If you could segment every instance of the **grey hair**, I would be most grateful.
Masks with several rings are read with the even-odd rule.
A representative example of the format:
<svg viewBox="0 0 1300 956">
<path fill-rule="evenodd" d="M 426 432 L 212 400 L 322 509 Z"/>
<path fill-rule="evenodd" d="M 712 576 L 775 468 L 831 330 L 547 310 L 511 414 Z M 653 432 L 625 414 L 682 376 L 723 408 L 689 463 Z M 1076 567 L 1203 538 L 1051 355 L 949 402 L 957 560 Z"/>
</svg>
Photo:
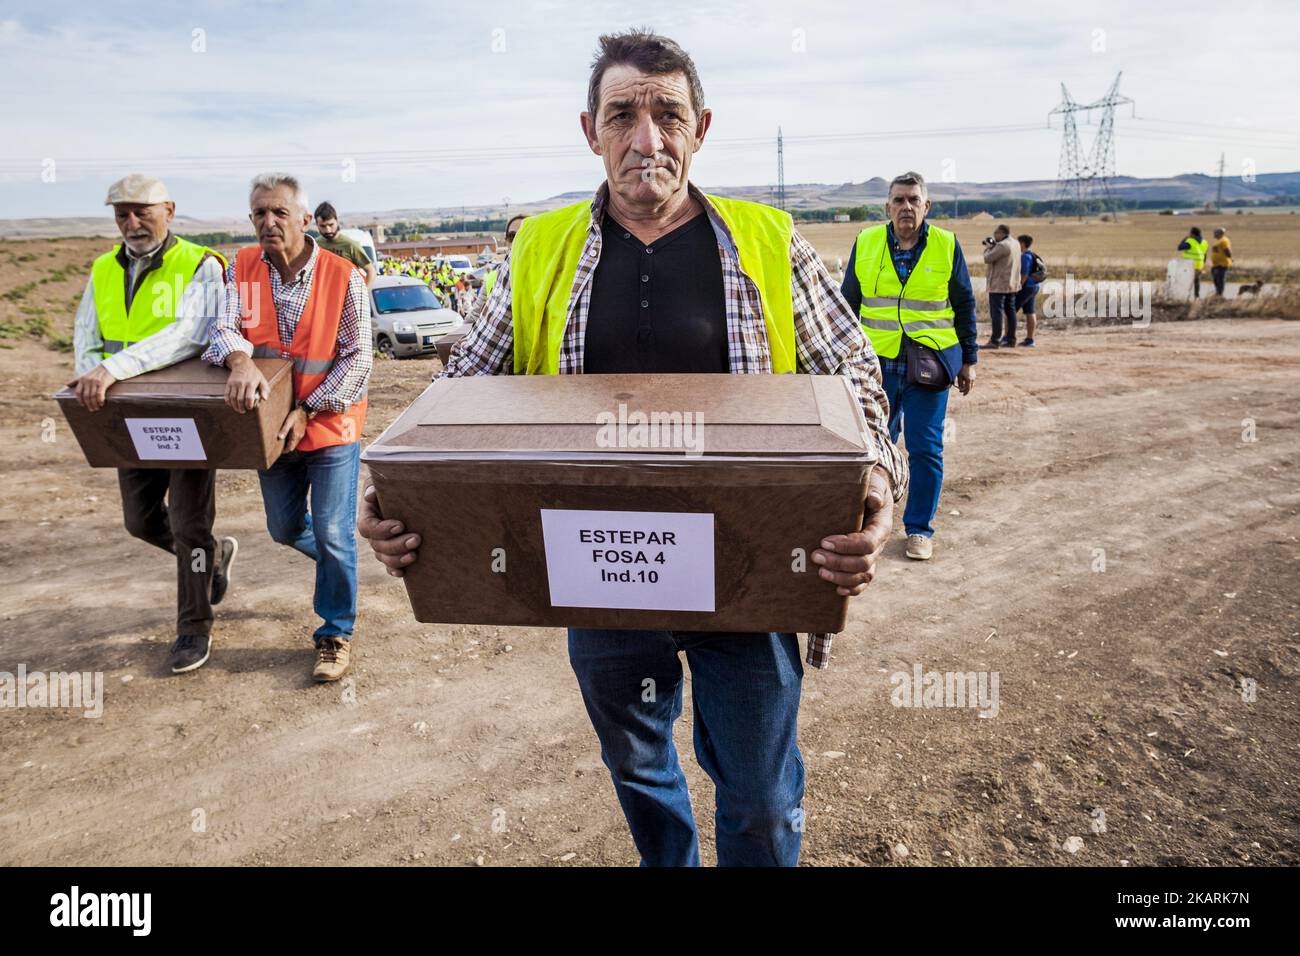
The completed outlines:
<svg viewBox="0 0 1300 956">
<path fill-rule="evenodd" d="M 254 193 L 260 189 L 273 190 L 281 186 L 287 187 L 291 192 L 300 209 L 305 213 L 311 212 L 306 192 L 297 177 L 287 173 L 272 172 L 258 175 L 251 180 L 249 198 L 250 204 Z"/>
<path fill-rule="evenodd" d="M 890 183 L 888 193 L 892 193 L 893 186 L 902 185 L 908 186 L 915 185 L 919 187 L 922 200 L 926 199 L 928 195 L 928 189 L 924 178 L 920 173 L 913 171 L 906 171 L 893 178 Z"/>
<path fill-rule="evenodd" d="M 659 76 L 680 73 L 685 76 L 690 94 L 692 111 L 698 119 L 704 108 L 704 92 L 695 64 L 689 55 L 672 39 L 658 35 L 648 28 L 638 28 L 621 33 L 601 35 L 599 39 L 599 51 L 593 63 L 588 92 L 587 111 L 595 118 L 600 105 L 600 83 L 607 68 L 627 64 L 642 73 Z"/>
</svg>

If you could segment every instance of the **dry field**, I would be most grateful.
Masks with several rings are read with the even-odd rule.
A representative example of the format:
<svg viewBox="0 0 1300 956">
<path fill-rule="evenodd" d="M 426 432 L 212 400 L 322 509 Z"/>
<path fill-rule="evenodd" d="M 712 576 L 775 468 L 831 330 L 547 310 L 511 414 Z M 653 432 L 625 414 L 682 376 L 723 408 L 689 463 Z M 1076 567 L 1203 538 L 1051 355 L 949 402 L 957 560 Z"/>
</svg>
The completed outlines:
<svg viewBox="0 0 1300 956">
<path fill-rule="evenodd" d="M 1152 213 L 1124 215 L 1117 221 L 1037 218 L 1005 220 L 1014 235 L 1028 233 L 1034 237 L 1034 247 L 1058 277 L 1068 268 L 1085 278 L 1146 278 L 1163 280 L 1167 260 L 1177 257 L 1177 246 L 1192 225 L 1198 225 L 1209 241 L 1214 227 L 1226 228 L 1235 252 L 1234 281 L 1300 281 L 1300 214 L 1274 213 L 1236 215 L 1231 211 L 1224 214 L 1199 216 L 1164 216 Z M 863 223 L 814 224 L 801 224 L 799 228 L 833 269 L 838 256 L 847 262 L 849 251 Z M 954 229 L 973 272 L 981 275 L 980 242 L 1000 220 L 979 222 L 964 220 L 935 220 L 945 228 Z"/>
</svg>

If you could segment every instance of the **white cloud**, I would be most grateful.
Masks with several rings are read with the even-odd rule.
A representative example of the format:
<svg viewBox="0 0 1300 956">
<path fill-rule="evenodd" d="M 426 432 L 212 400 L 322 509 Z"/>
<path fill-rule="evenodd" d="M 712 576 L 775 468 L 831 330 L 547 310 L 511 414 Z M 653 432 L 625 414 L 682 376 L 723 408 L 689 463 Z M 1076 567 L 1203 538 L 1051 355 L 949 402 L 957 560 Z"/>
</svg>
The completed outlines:
<svg viewBox="0 0 1300 956">
<path fill-rule="evenodd" d="M 7 135 L 0 139 L 0 215 L 98 214 L 103 184 L 128 170 L 156 168 L 193 190 L 185 205 L 196 215 L 240 215 L 246 177 L 269 166 L 305 169 L 314 195 L 336 192 L 369 209 L 533 199 L 599 182 L 600 162 L 586 153 L 576 122 L 598 33 L 645 24 L 676 37 L 697 60 L 716 124 L 696 162 L 695 179 L 708 186 L 773 182 L 776 126 L 788 135 L 785 163 L 787 182 L 859 180 L 909 167 L 932 173 L 951 158 L 964 182 L 1054 178 L 1060 135 L 1046 130 L 1047 113 L 1059 100 L 1062 80 L 1079 100 L 1096 99 L 1123 68 L 1123 91 L 1137 100 L 1138 121 L 1121 112 L 1116 149 L 1122 174 L 1157 175 L 1209 170 L 1225 150 L 1232 165 L 1249 155 L 1262 171 L 1295 169 L 1300 120 L 1292 100 L 1300 69 L 1290 48 L 1300 20 L 1292 10 L 1245 3 L 1225 17 L 1209 2 L 1167 11 L 1108 0 L 1083 6 L 1008 7 L 996 14 L 964 3 L 908 4 L 909 16 L 837 3 L 717 2 L 492 4 L 487 6 L 288 0 L 273 7 L 240 0 L 182 8 L 148 3 L 109 7 L 86 2 L 61 9 L 23 0 L 0 25 L 0 106 Z M 846 133 L 1042 125 L 1015 133 L 844 139 Z M 357 160 L 358 182 L 331 187 L 331 172 L 347 156 Z M 39 183 L 40 161 L 50 156 L 60 164 L 57 184 Z M 192 30 L 205 30 L 206 53 L 192 53 Z M 742 146 L 734 141 L 764 136 L 772 145 Z M 1212 124 L 1206 127 L 1160 125 L 1154 120 Z"/>
</svg>

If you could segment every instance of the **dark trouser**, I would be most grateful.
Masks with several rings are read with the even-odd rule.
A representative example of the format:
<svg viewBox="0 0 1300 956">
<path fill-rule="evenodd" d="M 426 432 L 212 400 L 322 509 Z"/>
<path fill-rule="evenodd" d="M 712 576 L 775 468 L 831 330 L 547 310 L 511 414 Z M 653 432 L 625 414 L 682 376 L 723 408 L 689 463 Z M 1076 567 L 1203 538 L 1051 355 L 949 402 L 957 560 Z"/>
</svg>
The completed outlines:
<svg viewBox="0 0 1300 956">
<path fill-rule="evenodd" d="M 1211 272 L 1217 296 L 1223 296 L 1226 282 L 1227 266 L 1211 266 Z"/>
<path fill-rule="evenodd" d="M 996 342 L 1002 340 L 1003 319 L 1005 315 L 1006 327 L 1006 339 L 1014 343 L 1016 334 L 1016 326 L 1015 293 L 994 293 L 990 292 L 989 297 L 990 312 L 992 325 L 991 339 Z"/>
<path fill-rule="evenodd" d="M 215 515 L 215 471 L 203 469 L 118 469 L 125 527 L 131 535 L 175 555 L 177 580 L 177 635 L 210 635 L 213 617 L 210 601 L 215 549 L 212 531 Z"/>
<path fill-rule="evenodd" d="M 1194 270 L 1194 298 L 1199 298 L 1200 294 L 1200 290 L 1201 270 Z"/>
</svg>

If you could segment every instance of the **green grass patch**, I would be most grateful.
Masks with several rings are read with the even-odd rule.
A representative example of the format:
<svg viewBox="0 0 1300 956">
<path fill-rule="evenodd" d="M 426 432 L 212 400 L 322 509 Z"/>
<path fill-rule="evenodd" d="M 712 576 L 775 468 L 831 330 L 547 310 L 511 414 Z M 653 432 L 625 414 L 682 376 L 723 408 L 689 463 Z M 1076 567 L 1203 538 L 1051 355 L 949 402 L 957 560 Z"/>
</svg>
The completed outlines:
<svg viewBox="0 0 1300 956">
<path fill-rule="evenodd" d="M 36 288 L 36 283 L 29 282 L 15 287 L 0 295 L 0 298 L 13 302 L 18 302 L 34 289 Z"/>
</svg>

